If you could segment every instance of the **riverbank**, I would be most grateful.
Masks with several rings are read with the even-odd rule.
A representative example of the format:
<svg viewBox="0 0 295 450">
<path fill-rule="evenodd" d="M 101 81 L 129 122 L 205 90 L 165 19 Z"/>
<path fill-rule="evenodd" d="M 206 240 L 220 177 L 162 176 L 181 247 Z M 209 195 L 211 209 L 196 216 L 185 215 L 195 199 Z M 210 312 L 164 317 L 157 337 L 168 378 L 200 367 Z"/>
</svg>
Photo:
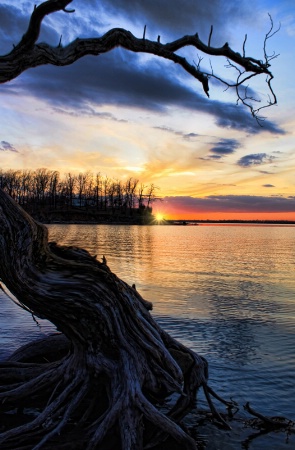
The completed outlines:
<svg viewBox="0 0 295 450">
<path fill-rule="evenodd" d="M 126 213 L 122 213 L 122 211 L 116 211 L 88 209 L 89 210 L 76 208 L 74 209 L 55 210 L 45 209 L 40 209 L 36 211 L 29 211 L 30 215 L 36 220 L 45 224 L 112 224 L 125 225 L 123 224 L 132 225 L 148 225 L 156 222 L 150 211 L 142 211 L 138 209 L 130 210 L 126 211 Z"/>
</svg>

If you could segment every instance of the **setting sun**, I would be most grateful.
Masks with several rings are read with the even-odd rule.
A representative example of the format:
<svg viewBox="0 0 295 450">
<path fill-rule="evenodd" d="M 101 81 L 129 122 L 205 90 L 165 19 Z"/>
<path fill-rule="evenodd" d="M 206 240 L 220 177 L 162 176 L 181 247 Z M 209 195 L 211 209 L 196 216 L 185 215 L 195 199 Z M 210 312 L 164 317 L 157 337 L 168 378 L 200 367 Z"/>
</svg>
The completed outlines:
<svg viewBox="0 0 295 450">
<path fill-rule="evenodd" d="M 164 218 L 163 214 L 159 213 L 157 213 L 156 216 L 156 220 L 157 222 L 161 222 L 165 219 Z"/>
</svg>

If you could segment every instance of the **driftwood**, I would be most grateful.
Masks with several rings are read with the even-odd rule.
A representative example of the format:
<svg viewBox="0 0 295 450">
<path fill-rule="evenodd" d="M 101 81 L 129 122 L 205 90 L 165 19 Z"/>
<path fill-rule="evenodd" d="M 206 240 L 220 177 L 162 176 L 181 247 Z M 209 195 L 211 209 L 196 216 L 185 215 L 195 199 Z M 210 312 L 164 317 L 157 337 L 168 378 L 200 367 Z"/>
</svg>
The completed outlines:
<svg viewBox="0 0 295 450">
<path fill-rule="evenodd" d="M 194 440 L 177 424 L 195 404 L 197 390 L 202 387 L 208 396 L 214 392 L 207 388 L 208 368 L 206 360 L 178 342 L 161 329 L 149 313 L 152 305 L 144 300 L 137 291 L 118 278 L 108 267 L 106 260 L 99 262 L 86 251 L 75 247 L 61 247 L 47 241 L 47 228 L 33 220 L 4 192 L 0 190 L 0 224 L 1 278 L 7 287 L 26 309 L 36 316 L 50 320 L 64 335 L 51 337 L 50 345 L 57 349 L 56 355 L 42 359 L 42 353 L 48 354 L 48 343 L 42 342 L 26 346 L 0 365 L 1 373 L 0 401 L 2 413 L 8 413 L 16 409 L 35 411 L 28 422 L 0 434 L 0 449 L 29 448 L 49 448 L 60 435 L 59 449 L 74 437 L 76 448 L 94 449 L 100 446 L 111 432 L 117 435 L 123 449 L 138 449 L 152 447 L 169 435 L 184 448 L 195 449 Z M 168 413 L 164 413 L 156 406 L 173 393 L 177 394 L 174 404 Z M 217 420 L 222 423 L 223 419 L 216 413 Z"/>
</svg>

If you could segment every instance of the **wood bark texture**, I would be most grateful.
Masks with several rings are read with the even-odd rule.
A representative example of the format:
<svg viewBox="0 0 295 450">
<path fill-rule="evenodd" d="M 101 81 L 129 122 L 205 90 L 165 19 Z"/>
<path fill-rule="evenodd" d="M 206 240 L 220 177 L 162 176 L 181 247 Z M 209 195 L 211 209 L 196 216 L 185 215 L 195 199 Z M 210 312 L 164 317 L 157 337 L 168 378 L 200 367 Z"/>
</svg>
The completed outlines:
<svg viewBox="0 0 295 450">
<path fill-rule="evenodd" d="M 36 316 L 50 320 L 63 333 L 26 346 L 0 365 L 0 401 L 2 414 L 12 413 L 16 409 L 27 412 L 26 423 L 4 430 L 0 435 L 0 448 L 9 450 L 21 448 L 53 448 L 57 441 L 60 448 L 67 448 L 68 442 L 75 442 L 75 448 L 92 449 L 101 448 L 111 432 L 116 436 L 122 450 L 151 448 L 169 435 L 184 448 L 195 449 L 194 440 L 177 424 L 194 405 L 198 388 L 207 385 L 208 369 L 206 360 L 178 342 L 161 329 L 150 313 L 151 304 L 143 299 L 138 292 L 114 275 L 105 262 L 101 263 L 83 249 L 72 247 L 62 247 L 47 241 L 47 228 L 36 222 L 26 213 L 4 192 L 0 190 L 0 247 L 1 257 L 0 276 L 2 281 L 23 307 Z M 175 393 L 174 403 L 168 412 L 161 411 L 160 402 Z M 52 355 L 42 360 L 42 355 Z"/>
</svg>

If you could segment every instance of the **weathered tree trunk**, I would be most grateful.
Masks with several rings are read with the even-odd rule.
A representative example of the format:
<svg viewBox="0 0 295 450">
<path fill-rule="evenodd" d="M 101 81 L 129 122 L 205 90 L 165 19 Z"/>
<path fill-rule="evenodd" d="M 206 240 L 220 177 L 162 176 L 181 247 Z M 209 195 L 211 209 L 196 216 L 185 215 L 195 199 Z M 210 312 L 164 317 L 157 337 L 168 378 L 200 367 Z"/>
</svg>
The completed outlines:
<svg viewBox="0 0 295 450">
<path fill-rule="evenodd" d="M 0 248 L 1 256 L 0 277 L 6 286 L 26 309 L 36 316 L 50 320 L 64 334 L 49 338 L 48 343 L 60 353 L 42 362 L 39 351 L 44 351 L 44 341 L 24 348 L 7 361 L 0 364 L 1 372 L 0 400 L 2 412 L 32 408 L 34 413 L 26 423 L 2 432 L 0 438 L 0 449 L 33 448 L 54 448 L 58 438 L 58 448 L 67 448 L 67 441 L 72 441 L 73 448 L 93 449 L 103 447 L 110 433 L 119 439 L 116 448 L 125 450 L 151 448 L 169 435 L 179 443 L 179 448 L 195 448 L 194 440 L 177 424 L 194 405 L 197 390 L 201 385 L 207 392 L 207 363 L 205 359 L 186 348 L 163 331 L 149 313 L 152 305 L 141 298 L 138 292 L 112 273 L 105 262 L 101 263 L 84 250 L 73 247 L 61 247 L 53 243 L 48 243 L 46 227 L 37 223 L 16 204 L 10 197 L 0 190 Z M 175 403 L 171 410 L 165 414 L 158 408 L 159 402 L 173 393 L 177 393 Z"/>
</svg>

